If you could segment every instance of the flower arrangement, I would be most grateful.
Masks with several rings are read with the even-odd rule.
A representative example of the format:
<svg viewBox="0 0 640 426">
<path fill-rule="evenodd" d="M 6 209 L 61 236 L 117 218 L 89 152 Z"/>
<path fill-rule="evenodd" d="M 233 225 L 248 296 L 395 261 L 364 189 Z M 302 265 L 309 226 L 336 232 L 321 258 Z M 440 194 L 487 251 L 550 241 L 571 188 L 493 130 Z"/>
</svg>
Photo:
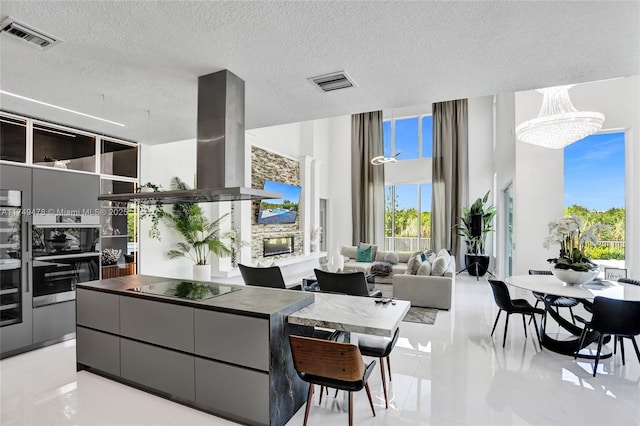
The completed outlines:
<svg viewBox="0 0 640 426">
<path fill-rule="evenodd" d="M 116 264 L 122 254 L 122 250 L 118 249 L 104 248 L 101 253 L 101 257 L 102 265 L 112 265 Z"/>
<path fill-rule="evenodd" d="M 608 226 L 598 223 L 589 226 L 585 226 L 582 216 L 568 216 L 549 223 L 549 234 L 543 244 L 545 248 L 549 248 L 553 244 L 559 244 L 560 248 L 559 257 L 548 259 L 549 263 L 554 264 L 557 269 L 573 270 L 583 272 L 596 270 L 599 267 L 589 259 L 585 254 L 585 249 L 589 244 L 598 245 L 597 231 L 610 229 Z"/>
</svg>

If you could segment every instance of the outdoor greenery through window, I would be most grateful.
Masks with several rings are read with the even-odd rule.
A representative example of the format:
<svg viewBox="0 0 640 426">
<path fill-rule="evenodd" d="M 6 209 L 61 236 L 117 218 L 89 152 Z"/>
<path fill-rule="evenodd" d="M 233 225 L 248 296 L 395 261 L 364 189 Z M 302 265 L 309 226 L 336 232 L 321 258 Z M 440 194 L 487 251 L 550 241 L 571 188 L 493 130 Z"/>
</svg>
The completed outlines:
<svg viewBox="0 0 640 426">
<path fill-rule="evenodd" d="M 564 155 L 565 185 L 565 216 L 576 215 L 583 217 L 586 226 L 596 223 L 608 225 L 611 229 L 599 232 L 599 245 L 586 250 L 586 256 L 593 260 L 604 260 L 607 266 L 624 267 L 625 251 L 625 134 L 621 132 L 592 135 L 570 145 L 565 148 Z"/>
<path fill-rule="evenodd" d="M 410 178 L 416 183 L 402 183 L 387 181 L 385 188 L 385 250 L 410 251 L 429 249 L 431 245 L 431 196 L 432 192 L 431 177 L 427 167 L 418 166 Z M 397 159 L 400 165 L 404 160 L 428 159 L 432 157 L 432 136 L 433 128 L 431 115 L 420 115 L 415 117 L 400 118 L 384 121 L 383 128 L 384 156 L 390 157 L 400 153 Z"/>
<path fill-rule="evenodd" d="M 407 184 L 405 185 L 390 185 L 385 187 L 385 250 L 406 251 L 422 250 L 431 248 L 431 200 L 432 184 Z"/>
</svg>

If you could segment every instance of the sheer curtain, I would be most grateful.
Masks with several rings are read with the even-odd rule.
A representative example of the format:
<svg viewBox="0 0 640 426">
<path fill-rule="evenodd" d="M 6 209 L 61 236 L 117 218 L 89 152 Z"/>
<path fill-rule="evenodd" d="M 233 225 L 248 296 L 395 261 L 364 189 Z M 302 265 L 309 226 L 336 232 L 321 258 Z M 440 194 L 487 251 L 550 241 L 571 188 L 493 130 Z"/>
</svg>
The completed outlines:
<svg viewBox="0 0 640 426">
<path fill-rule="evenodd" d="M 361 242 L 365 242 L 384 246 L 384 165 L 375 166 L 370 163 L 371 159 L 377 156 L 383 155 L 383 146 L 382 123 L 383 119 L 382 110 L 352 115 L 352 204 L 353 244 L 357 245 Z"/>
<path fill-rule="evenodd" d="M 449 249 L 459 263 L 461 258 L 460 243 L 455 226 L 461 213 L 461 207 L 468 205 L 468 122 L 467 99 L 433 103 L 433 144 L 432 209 L 432 249 L 437 250 L 444 248 Z"/>
</svg>

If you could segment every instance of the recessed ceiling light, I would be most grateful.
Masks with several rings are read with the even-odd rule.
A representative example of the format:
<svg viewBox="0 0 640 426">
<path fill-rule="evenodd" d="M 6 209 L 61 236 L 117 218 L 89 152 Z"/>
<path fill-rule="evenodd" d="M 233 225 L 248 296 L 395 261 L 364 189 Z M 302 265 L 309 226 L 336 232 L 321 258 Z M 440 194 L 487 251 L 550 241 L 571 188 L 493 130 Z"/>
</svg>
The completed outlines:
<svg viewBox="0 0 640 426">
<path fill-rule="evenodd" d="M 126 127 L 125 125 L 117 122 L 98 117 L 80 112 L 74 110 L 51 104 L 41 101 L 16 94 L 2 90 L 0 90 L 0 94 L 4 94 L 10 96 L 20 99 L 32 102 L 46 106 L 58 109 L 86 117 L 105 122 L 119 126 Z"/>
</svg>

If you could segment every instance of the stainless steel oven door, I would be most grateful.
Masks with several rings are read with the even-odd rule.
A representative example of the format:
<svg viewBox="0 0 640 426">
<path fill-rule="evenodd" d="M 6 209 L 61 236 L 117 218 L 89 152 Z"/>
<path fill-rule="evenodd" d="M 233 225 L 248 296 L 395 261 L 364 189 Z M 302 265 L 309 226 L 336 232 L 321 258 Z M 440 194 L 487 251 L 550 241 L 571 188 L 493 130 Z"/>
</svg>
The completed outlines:
<svg viewBox="0 0 640 426">
<path fill-rule="evenodd" d="M 75 290 L 77 283 L 99 279 L 99 253 L 94 252 L 75 255 L 67 255 L 49 256 L 34 258 L 32 275 L 33 283 L 33 307 L 43 306 L 75 299 Z"/>
</svg>

